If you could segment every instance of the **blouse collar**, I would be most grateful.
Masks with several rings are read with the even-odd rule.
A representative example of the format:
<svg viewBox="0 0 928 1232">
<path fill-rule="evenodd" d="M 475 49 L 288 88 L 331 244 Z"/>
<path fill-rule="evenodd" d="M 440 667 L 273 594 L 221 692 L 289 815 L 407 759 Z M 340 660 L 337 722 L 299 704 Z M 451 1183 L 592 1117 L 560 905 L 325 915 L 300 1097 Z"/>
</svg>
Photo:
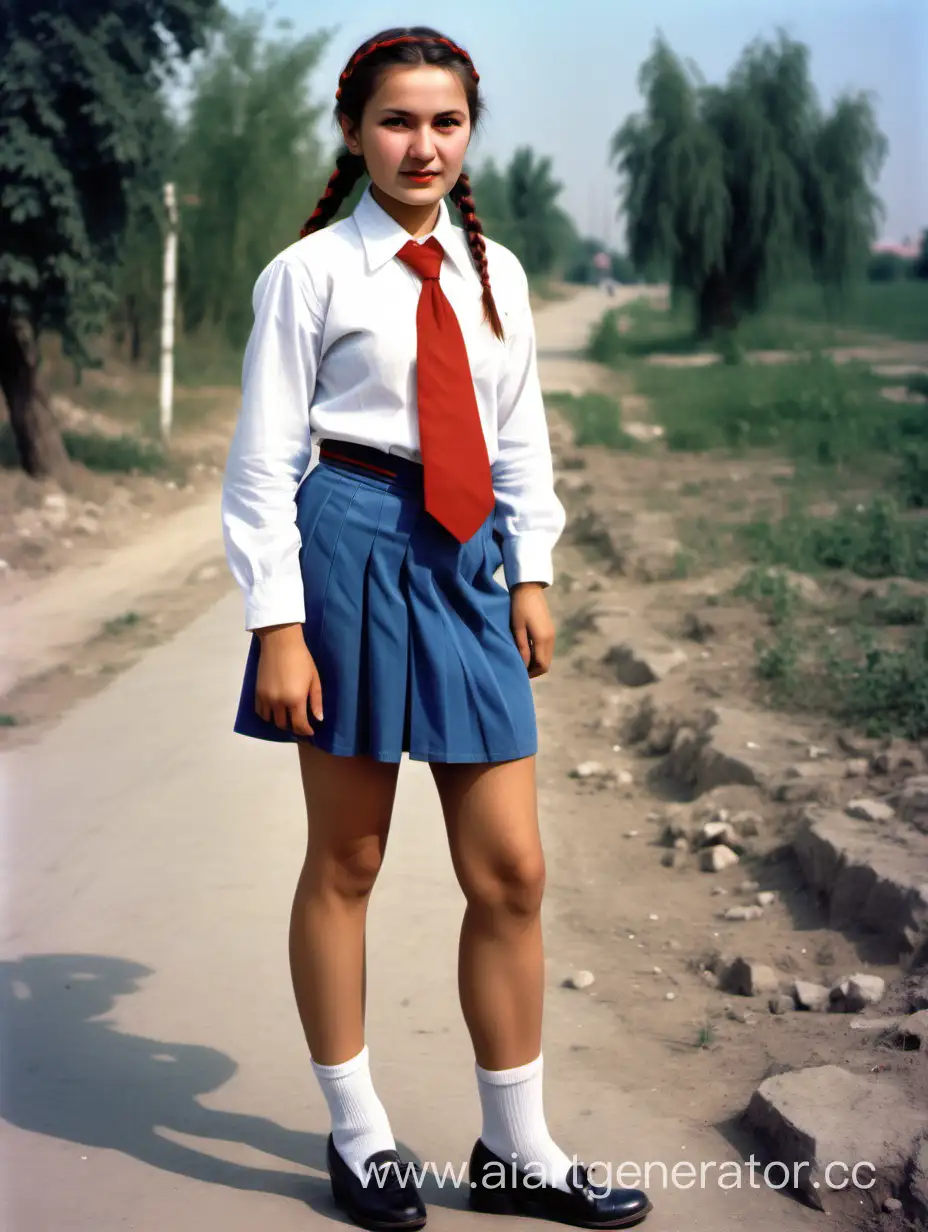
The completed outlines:
<svg viewBox="0 0 928 1232">
<path fill-rule="evenodd" d="M 368 184 L 352 215 L 363 242 L 369 267 L 372 272 L 392 260 L 411 237 L 375 200 Z M 462 275 L 476 274 L 463 230 L 453 226 L 447 203 L 444 198 L 440 201 L 438 218 L 431 235 L 438 240 L 448 258 Z"/>
</svg>

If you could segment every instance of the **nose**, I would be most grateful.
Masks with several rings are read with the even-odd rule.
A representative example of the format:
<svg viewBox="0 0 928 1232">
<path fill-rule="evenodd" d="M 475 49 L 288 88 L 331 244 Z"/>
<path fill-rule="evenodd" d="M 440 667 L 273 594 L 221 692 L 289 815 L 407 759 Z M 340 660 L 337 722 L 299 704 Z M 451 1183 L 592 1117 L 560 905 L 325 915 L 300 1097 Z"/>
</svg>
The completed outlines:
<svg viewBox="0 0 928 1232">
<path fill-rule="evenodd" d="M 409 156 L 418 161 L 427 162 L 431 160 L 435 153 L 435 144 L 431 126 L 427 124 L 418 127 L 413 131 L 409 149 Z"/>
</svg>

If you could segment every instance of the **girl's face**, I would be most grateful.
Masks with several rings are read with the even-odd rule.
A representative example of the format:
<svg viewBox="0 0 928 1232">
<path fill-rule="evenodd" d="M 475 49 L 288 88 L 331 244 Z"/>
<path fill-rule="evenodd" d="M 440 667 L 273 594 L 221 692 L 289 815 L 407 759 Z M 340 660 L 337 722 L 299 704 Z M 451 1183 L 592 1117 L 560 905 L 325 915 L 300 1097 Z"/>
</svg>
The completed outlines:
<svg viewBox="0 0 928 1232">
<path fill-rule="evenodd" d="M 340 123 L 350 152 L 363 155 L 372 184 L 388 197 L 408 207 L 426 207 L 437 204 L 449 192 L 460 176 L 471 133 L 468 103 L 463 83 L 455 71 L 429 65 L 390 68 L 382 75 L 378 88 L 365 107 L 359 132 L 344 117 Z"/>
</svg>

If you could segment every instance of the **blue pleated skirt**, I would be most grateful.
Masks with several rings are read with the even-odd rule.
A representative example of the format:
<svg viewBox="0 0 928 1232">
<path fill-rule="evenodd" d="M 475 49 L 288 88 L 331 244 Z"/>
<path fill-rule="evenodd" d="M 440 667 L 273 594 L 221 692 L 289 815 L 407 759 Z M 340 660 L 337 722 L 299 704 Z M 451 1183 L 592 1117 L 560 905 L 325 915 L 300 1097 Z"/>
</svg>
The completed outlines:
<svg viewBox="0 0 928 1232">
<path fill-rule="evenodd" d="M 252 636 L 234 728 L 240 734 L 277 742 L 307 741 L 329 753 L 398 763 L 403 753 L 415 760 L 452 763 L 501 762 L 533 755 L 537 749 L 537 731 L 531 682 L 510 630 L 510 596 L 494 576 L 503 559 L 491 516 L 471 539 L 462 545 L 424 510 L 421 466 L 390 457 L 397 477 L 382 476 L 349 463 L 321 460 L 302 482 L 296 498 L 305 596 L 304 639 L 320 673 L 323 697 L 323 723 L 309 715 L 314 737 L 300 737 L 258 717 L 254 703 L 260 641 Z"/>
</svg>

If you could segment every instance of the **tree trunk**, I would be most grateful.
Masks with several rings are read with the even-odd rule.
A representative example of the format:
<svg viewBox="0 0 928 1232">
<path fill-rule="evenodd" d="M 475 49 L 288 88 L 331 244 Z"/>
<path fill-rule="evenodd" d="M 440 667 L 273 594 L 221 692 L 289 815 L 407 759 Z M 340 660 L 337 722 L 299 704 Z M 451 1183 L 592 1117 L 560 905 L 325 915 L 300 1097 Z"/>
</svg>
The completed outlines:
<svg viewBox="0 0 928 1232">
<path fill-rule="evenodd" d="M 705 282 L 698 293 L 697 326 L 699 336 L 704 339 L 711 338 L 717 329 L 733 330 L 737 324 L 730 284 L 717 272 L 713 272 Z"/>
<path fill-rule="evenodd" d="M 53 478 L 64 484 L 68 481 L 71 465 L 61 435 L 47 400 L 37 381 L 37 352 L 32 328 L 25 320 L 2 314 L 0 318 L 0 386 L 6 399 L 13 437 L 22 467 L 33 479 Z"/>
</svg>

